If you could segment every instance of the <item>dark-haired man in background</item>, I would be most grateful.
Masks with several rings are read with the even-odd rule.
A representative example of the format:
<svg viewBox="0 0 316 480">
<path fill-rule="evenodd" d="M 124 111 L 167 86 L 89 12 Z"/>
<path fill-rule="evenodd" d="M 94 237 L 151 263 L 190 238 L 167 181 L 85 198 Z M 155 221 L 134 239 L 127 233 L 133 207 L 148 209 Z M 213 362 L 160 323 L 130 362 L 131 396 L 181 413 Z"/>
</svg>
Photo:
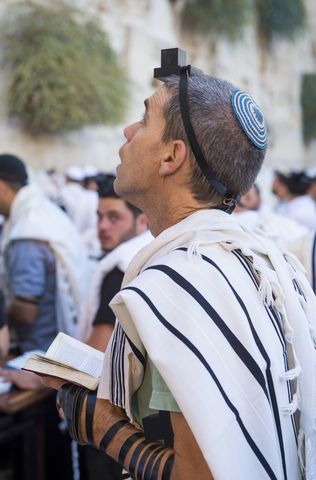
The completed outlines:
<svg viewBox="0 0 316 480">
<path fill-rule="evenodd" d="M 149 243 L 152 237 L 148 231 L 147 218 L 138 208 L 120 198 L 115 192 L 113 186 L 115 177 L 109 175 L 99 182 L 98 192 L 99 196 L 97 215 L 98 221 L 97 225 L 98 231 L 98 237 L 105 256 L 99 263 L 93 276 L 89 290 L 83 302 L 82 312 L 76 336 L 95 348 L 104 351 L 114 328 L 115 316 L 108 304 L 120 289 L 125 271 L 131 259 L 142 247 Z"/>
<path fill-rule="evenodd" d="M 98 180 L 98 193 L 99 197 L 97 213 L 98 221 L 97 225 L 100 244 L 105 255 L 99 262 L 90 284 L 87 294 L 83 301 L 81 316 L 76 336 L 98 350 L 105 351 L 107 345 L 114 329 L 115 321 L 115 316 L 109 305 L 110 301 L 120 290 L 125 270 L 133 257 L 138 251 L 151 241 L 152 237 L 148 229 L 146 216 L 136 207 L 120 198 L 115 192 L 113 188 L 115 177 L 110 174 Z M 81 478 L 89 480 L 118 480 L 122 478 L 122 467 L 110 457 L 105 455 L 91 447 L 80 448 L 80 462 Z"/>
</svg>

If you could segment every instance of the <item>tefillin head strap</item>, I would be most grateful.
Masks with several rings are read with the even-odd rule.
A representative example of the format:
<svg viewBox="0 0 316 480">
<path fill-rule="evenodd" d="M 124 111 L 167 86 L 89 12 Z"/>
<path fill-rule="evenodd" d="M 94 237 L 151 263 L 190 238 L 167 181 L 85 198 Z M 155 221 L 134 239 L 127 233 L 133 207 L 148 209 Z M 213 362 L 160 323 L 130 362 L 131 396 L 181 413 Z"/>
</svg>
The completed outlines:
<svg viewBox="0 0 316 480">
<path fill-rule="evenodd" d="M 179 90 L 180 110 L 185 130 L 192 152 L 203 174 L 206 178 L 209 184 L 220 194 L 224 197 L 222 205 L 214 207 L 231 214 L 239 200 L 239 196 L 232 194 L 228 189 L 215 175 L 211 168 L 206 161 L 196 137 L 190 118 L 188 106 L 188 78 L 191 72 L 191 66 L 189 65 L 181 67 Z"/>
</svg>

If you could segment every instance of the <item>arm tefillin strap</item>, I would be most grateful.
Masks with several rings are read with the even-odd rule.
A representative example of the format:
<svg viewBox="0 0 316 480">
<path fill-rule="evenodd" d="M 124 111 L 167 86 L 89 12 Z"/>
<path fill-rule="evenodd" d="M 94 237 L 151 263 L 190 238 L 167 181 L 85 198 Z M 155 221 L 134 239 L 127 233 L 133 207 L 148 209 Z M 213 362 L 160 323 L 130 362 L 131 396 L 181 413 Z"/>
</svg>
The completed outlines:
<svg viewBox="0 0 316 480">
<path fill-rule="evenodd" d="M 195 74 L 202 74 L 203 72 L 190 65 L 186 65 L 186 53 L 183 49 L 174 48 L 170 49 L 161 50 L 161 68 L 154 68 L 154 77 L 164 82 L 167 76 L 176 75 L 180 76 L 179 90 L 180 112 L 187 137 L 192 151 L 201 171 L 211 187 L 213 187 L 223 198 L 222 204 L 216 207 L 217 208 L 231 214 L 239 200 L 239 196 L 231 192 L 216 176 L 211 168 L 206 161 L 201 148 L 197 140 L 192 123 L 190 118 L 188 102 L 188 77 Z"/>
<path fill-rule="evenodd" d="M 89 391 L 86 402 L 86 412 L 85 421 L 86 433 L 87 439 L 89 444 L 93 446 L 94 445 L 93 434 L 93 421 L 95 408 L 96 400 L 96 392 Z"/>
<path fill-rule="evenodd" d="M 173 450 L 164 446 L 157 442 L 148 443 L 145 439 L 144 435 L 141 431 L 137 431 L 126 439 L 120 448 L 118 455 L 118 462 L 127 469 L 134 480 L 169 480 L 173 462 Z M 84 398 L 86 397 L 86 433 L 89 444 L 94 445 L 93 436 L 93 421 L 96 399 L 96 392 L 92 392 L 86 388 L 67 383 L 59 389 L 56 400 L 57 409 L 63 408 L 68 430 L 72 439 L 78 443 L 84 444 L 80 427 L 80 422 Z M 109 445 L 119 430 L 130 423 L 128 419 L 123 418 L 113 424 L 107 431 L 100 442 L 99 449 L 106 451 Z M 133 451 L 128 465 L 126 465 L 126 458 L 129 452 L 136 444 L 136 448 Z"/>
<path fill-rule="evenodd" d="M 56 400 L 56 405 L 58 409 L 61 408 L 63 409 L 68 430 L 70 435 L 72 439 L 76 441 L 77 443 L 84 444 L 80 431 L 80 420 L 82 408 L 83 401 L 85 397 L 89 392 L 86 388 L 77 386 L 69 383 L 65 383 L 58 392 Z"/>
<path fill-rule="evenodd" d="M 128 470 L 132 478 L 136 480 L 169 480 L 173 463 L 174 456 L 172 450 L 169 450 L 169 456 L 165 455 L 168 450 L 165 447 L 158 443 L 149 443 L 143 440 L 137 446 L 133 452 L 129 463 Z"/>
</svg>

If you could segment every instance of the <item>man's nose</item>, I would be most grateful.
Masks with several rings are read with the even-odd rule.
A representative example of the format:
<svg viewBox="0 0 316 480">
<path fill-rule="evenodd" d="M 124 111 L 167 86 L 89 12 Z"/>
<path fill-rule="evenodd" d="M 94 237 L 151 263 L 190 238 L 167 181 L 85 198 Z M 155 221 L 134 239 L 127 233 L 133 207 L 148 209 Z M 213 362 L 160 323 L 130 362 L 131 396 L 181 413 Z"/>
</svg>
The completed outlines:
<svg viewBox="0 0 316 480">
<path fill-rule="evenodd" d="M 109 229 L 111 227 L 111 223 L 109 219 L 105 216 L 100 219 L 99 218 L 98 224 L 98 228 L 100 231 L 104 231 Z"/>
<path fill-rule="evenodd" d="M 139 123 L 141 122 L 136 122 L 132 124 L 131 124 L 124 128 L 124 135 L 128 142 L 130 142 L 136 133 L 139 129 L 141 124 Z"/>
</svg>

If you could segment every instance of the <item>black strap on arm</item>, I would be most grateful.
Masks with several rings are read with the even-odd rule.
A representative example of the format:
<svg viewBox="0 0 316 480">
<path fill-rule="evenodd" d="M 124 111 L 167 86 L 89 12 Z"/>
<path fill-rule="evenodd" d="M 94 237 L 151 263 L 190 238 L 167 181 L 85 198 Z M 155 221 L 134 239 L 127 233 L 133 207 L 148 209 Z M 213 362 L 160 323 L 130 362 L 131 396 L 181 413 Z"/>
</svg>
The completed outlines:
<svg viewBox="0 0 316 480">
<path fill-rule="evenodd" d="M 123 465 L 127 454 L 130 449 L 135 442 L 141 438 L 145 438 L 144 437 L 143 433 L 139 432 L 136 432 L 126 439 L 126 440 L 123 444 L 120 450 L 118 458 L 118 464 Z"/>
<path fill-rule="evenodd" d="M 173 448 L 174 444 L 174 434 L 171 422 L 170 413 L 169 411 L 159 411 L 159 417 L 161 422 L 161 426 L 162 430 L 164 443 L 166 447 Z"/>
<path fill-rule="evenodd" d="M 101 440 L 99 448 L 105 450 L 120 428 L 129 423 L 129 419 L 122 419 L 117 422 L 113 424 L 103 437 Z"/>
<path fill-rule="evenodd" d="M 88 442 L 90 445 L 94 445 L 93 434 L 93 420 L 95 408 L 96 400 L 96 392 L 91 392 L 87 395 L 86 406 L 86 415 L 85 422 L 86 430 L 86 434 Z"/>
</svg>

